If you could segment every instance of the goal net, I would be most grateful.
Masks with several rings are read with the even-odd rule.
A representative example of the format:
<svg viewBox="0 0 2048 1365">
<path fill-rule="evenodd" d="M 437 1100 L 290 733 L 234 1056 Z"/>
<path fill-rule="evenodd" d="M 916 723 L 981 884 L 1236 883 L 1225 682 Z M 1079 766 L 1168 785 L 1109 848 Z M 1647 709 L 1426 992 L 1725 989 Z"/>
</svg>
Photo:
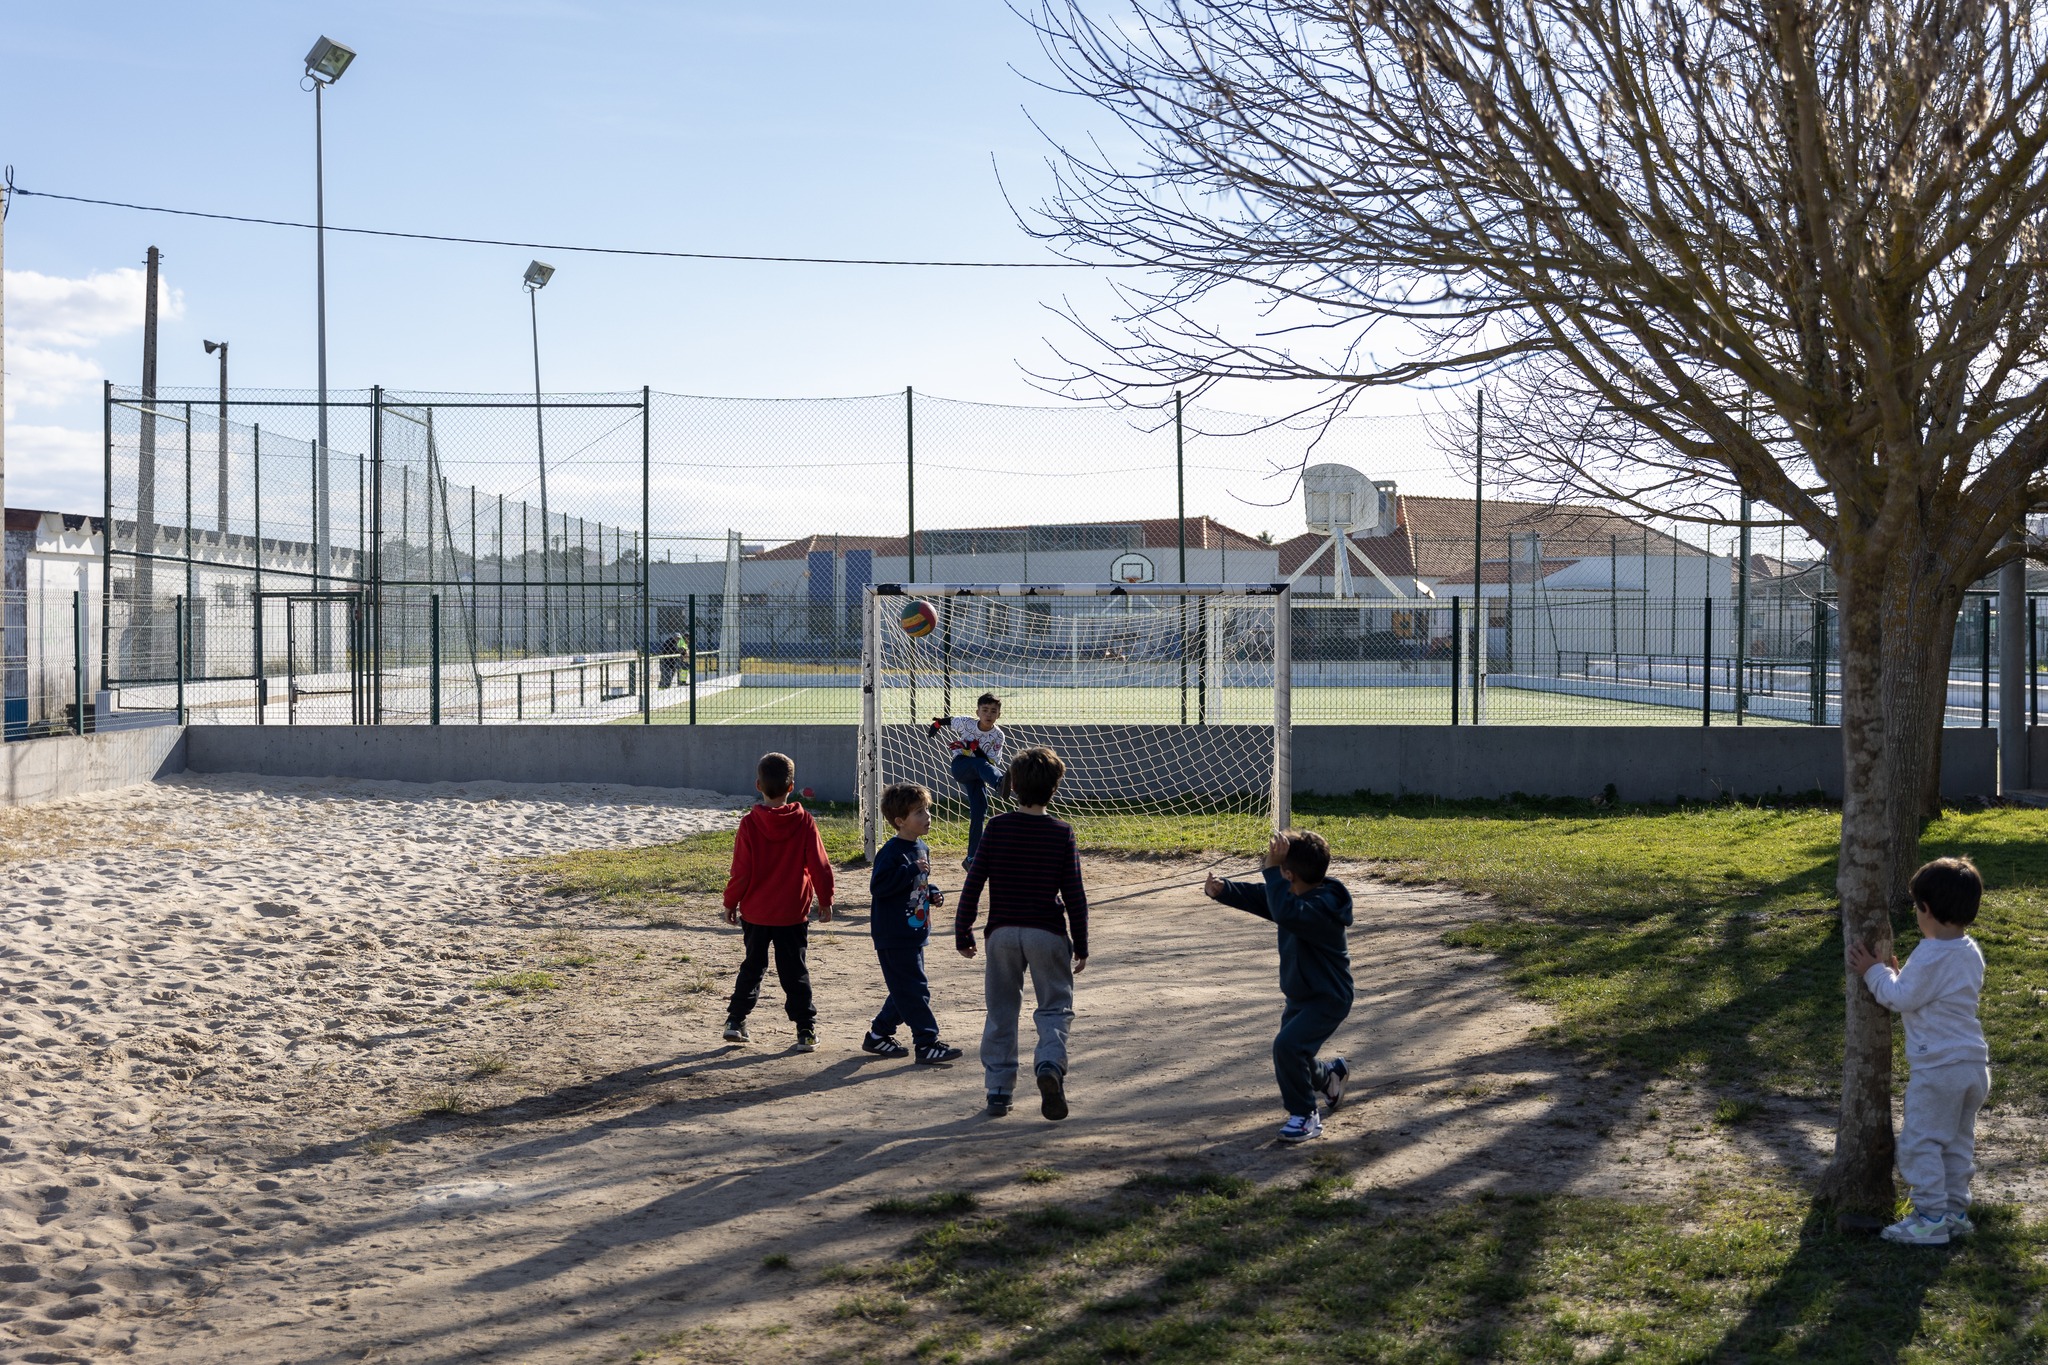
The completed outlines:
<svg viewBox="0 0 2048 1365">
<path fill-rule="evenodd" d="M 930 727 L 934 717 L 974 716 L 978 696 L 991 692 L 1001 700 L 1005 765 L 1026 747 L 1049 745 L 1067 766 L 1054 808 L 1066 819 L 1129 821 L 1135 841 L 1162 830 L 1152 817 L 1173 816 L 1171 846 L 1250 851 L 1289 819 L 1291 596 L 1285 584 L 878 584 L 868 589 L 863 632 L 863 709 L 859 753 L 864 841 L 870 858 L 891 832 L 879 813 L 881 792 L 892 783 L 917 782 L 933 792 L 938 821 L 965 820 L 967 799 L 950 771 L 952 753 Z M 904 614 L 921 601 L 932 608 L 928 631 L 914 635 Z M 991 815 L 1008 807 L 991 792 Z"/>
</svg>

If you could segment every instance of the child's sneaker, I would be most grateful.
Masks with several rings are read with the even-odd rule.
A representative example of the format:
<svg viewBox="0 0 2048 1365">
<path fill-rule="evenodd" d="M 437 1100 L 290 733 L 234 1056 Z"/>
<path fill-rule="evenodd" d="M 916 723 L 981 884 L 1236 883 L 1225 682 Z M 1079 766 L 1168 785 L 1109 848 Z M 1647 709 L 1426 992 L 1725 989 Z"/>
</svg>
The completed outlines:
<svg viewBox="0 0 2048 1365">
<path fill-rule="evenodd" d="M 1041 1095 L 1041 1113 L 1049 1120 L 1062 1120 L 1068 1116 L 1069 1108 L 1064 1093 L 1062 1075 L 1054 1066 L 1048 1065 L 1037 1072 L 1036 1079 Z"/>
<path fill-rule="evenodd" d="M 1323 1099 L 1325 1112 L 1334 1112 L 1340 1105 L 1348 1079 L 1348 1063 L 1341 1056 L 1333 1059 L 1325 1068 L 1322 1082 L 1318 1089 Z"/>
<path fill-rule="evenodd" d="M 991 1117 L 1004 1117 L 1010 1112 L 1012 1105 L 1012 1097 L 1006 1093 L 989 1093 L 986 1098 L 987 1110 Z"/>
<path fill-rule="evenodd" d="M 910 1055 L 910 1050 L 893 1037 L 878 1035 L 870 1031 L 861 1042 L 862 1050 L 870 1054 L 889 1059 L 899 1059 Z"/>
<path fill-rule="evenodd" d="M 1976 1230 L 1976 1224 L 1963 1212 L 1949 1212 L 1944 1217 L 1944 1223 L 1951 1236 L 1973 1234 Z"/>
<path fill-rule="evenodd" d="M 1319 1116 L 1313 1113 L 1306 1115 L 1291 1115 L 1280 1131 L 1277 1139 L 1284 1144 L 1299 1144 L 1322 1136 L 1322 1125 Z"/>
<path fill-rule="evenodd" d="M 747 1042 L 751 1040 L 745 1021 L 740 1019 L 729 1018 L 726 1023 L 723 1035 L 724 1040 L 728 1042 Z"/>
<path fill-rule="evenodd" d="M 945 1063 L 956 1060 L 963 1055 L 961 1049 L 947 1045 L 940 1041 L 936 1041 L 930 1044 L 919 1044 L 915 1050 L 915 1063 L 927 1065 Z"/>
<path fill-rule="evenodd" d="M 807 1053 L 814 1052 L 817 1047 L 817 1035 L 814 1027 L 800 1027 L 797 1032 L 797 1039 L 794 1050 L 799 1053 Z"/>
<path fill-rule="evenodd" d="M 1950 1227 L 1946 1217 L 1929 1218 L 1916 1212 L 1906 1218 L 1883 1229 L 1881 1235 L 1884 1240 L 1905 1245 L 1946 1245 L 1950 1239 Z"/>
</svg>

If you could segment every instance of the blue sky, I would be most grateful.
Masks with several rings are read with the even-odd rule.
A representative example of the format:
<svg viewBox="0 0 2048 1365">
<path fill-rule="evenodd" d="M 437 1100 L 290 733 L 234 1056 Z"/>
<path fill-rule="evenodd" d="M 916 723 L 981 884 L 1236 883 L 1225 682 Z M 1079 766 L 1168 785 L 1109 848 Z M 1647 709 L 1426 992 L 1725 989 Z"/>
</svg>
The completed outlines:
<svg viewBox="0 0 2048 1365">
<path fill-rule="evenodd" d="M 1045 253 L 1019 230 L 996 174 L 1024 204 L 1044 185 L 1046 147 L 1031 118 L 1068 132 L 1100 123 L 1087 109 L 1030 85 L 1043 60 L 1028 28 L 997 0 L 870 4 L 578 3 L 143 4 L 10 6 L 0 37 L 0 156 L 28 189 L 290 219 L 312 217 L 312 96 L 299 88 L 303 53 L 323 30 L 361 55 L 326 100 L 328 222 L 543 241 L 765 253 L 1037 259 Z M 1102 279 L 1078 272 L 969 272 L 675 262 L 554 254 L 559 273 L 540 299 L 545 386 L 560 391 L 636 388 L 763 398 L 918 390 L 992 402 L 1050 403 L 1024 372 L 1052 364 L 1045 339 L 1073 336 L 1045 307 L 1064 296 L 1097 313 L 1110 306 Z M 202 337 L 230 339 L 236 387 L 311 388 L 314 374 L 313 245 L 310 233 L 150 215 L 23 198 L 8 217 L 8 502 L 86 508 L 98 506 L 99 380 L 139 377 L 141 286 L 134 272 L 152 243 L 165 252 L 161 383 L 213 383 Z M 521 250 L 328 236 L 331 385 L 516 391 L 532 383 Z M 1238 406 L 1279 411 L 1286 399 L 1251 393 Z M 1418 399 L 1394 393 L 1379 410 L 1415 412 Z"/>
</svg>

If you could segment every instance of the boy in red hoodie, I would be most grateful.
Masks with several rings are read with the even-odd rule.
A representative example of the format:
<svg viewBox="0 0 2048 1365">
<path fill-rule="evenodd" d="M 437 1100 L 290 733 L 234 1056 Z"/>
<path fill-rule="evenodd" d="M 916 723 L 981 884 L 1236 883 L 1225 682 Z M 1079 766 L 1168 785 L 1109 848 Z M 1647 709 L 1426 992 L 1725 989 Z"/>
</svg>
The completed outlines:
<svg viewBox="0 0 2048 1365">
<path fill-rule="evenodd" d="M 772 947 L 777 974 L 786 996 L 785 1011 L 797 1029 L 796 1051 L 810 1052 L 816 1049 L 815 1011 L 806 960 L 809 909 L 815 897 L 821 922 L 832 920 L 833 874 L 815 821 L 803 807 L 789 799 L 794 783 L 794 762 L 782 753 L 768 753 L 758 761 L 756 787 L 763 799 L 740 822 L 723 903 L 728 924 L 742 924 L 745 955 L 736 979 L 723 1036 L 727 1042 L 751 1041 L 745 1020 L 756 1004 Z"/>
</svg>

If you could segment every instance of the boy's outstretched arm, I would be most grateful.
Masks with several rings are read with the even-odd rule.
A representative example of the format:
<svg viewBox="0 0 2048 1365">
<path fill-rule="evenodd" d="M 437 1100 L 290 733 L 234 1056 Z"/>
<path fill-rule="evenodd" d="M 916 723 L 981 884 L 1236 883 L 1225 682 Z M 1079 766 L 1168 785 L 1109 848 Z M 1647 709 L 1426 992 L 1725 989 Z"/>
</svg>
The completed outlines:
<svg viewBox="0 0 2048 1365">
<path fill-rule="evenodd" d="M 1266 889 L 1262 883 L 1219 879 L 1213 873 L 1208 876 L 1204 886 L 1205 894 L 1221 903 L 1268 920 L 1273 918 L 1267 903 Z"/>
</svg>

